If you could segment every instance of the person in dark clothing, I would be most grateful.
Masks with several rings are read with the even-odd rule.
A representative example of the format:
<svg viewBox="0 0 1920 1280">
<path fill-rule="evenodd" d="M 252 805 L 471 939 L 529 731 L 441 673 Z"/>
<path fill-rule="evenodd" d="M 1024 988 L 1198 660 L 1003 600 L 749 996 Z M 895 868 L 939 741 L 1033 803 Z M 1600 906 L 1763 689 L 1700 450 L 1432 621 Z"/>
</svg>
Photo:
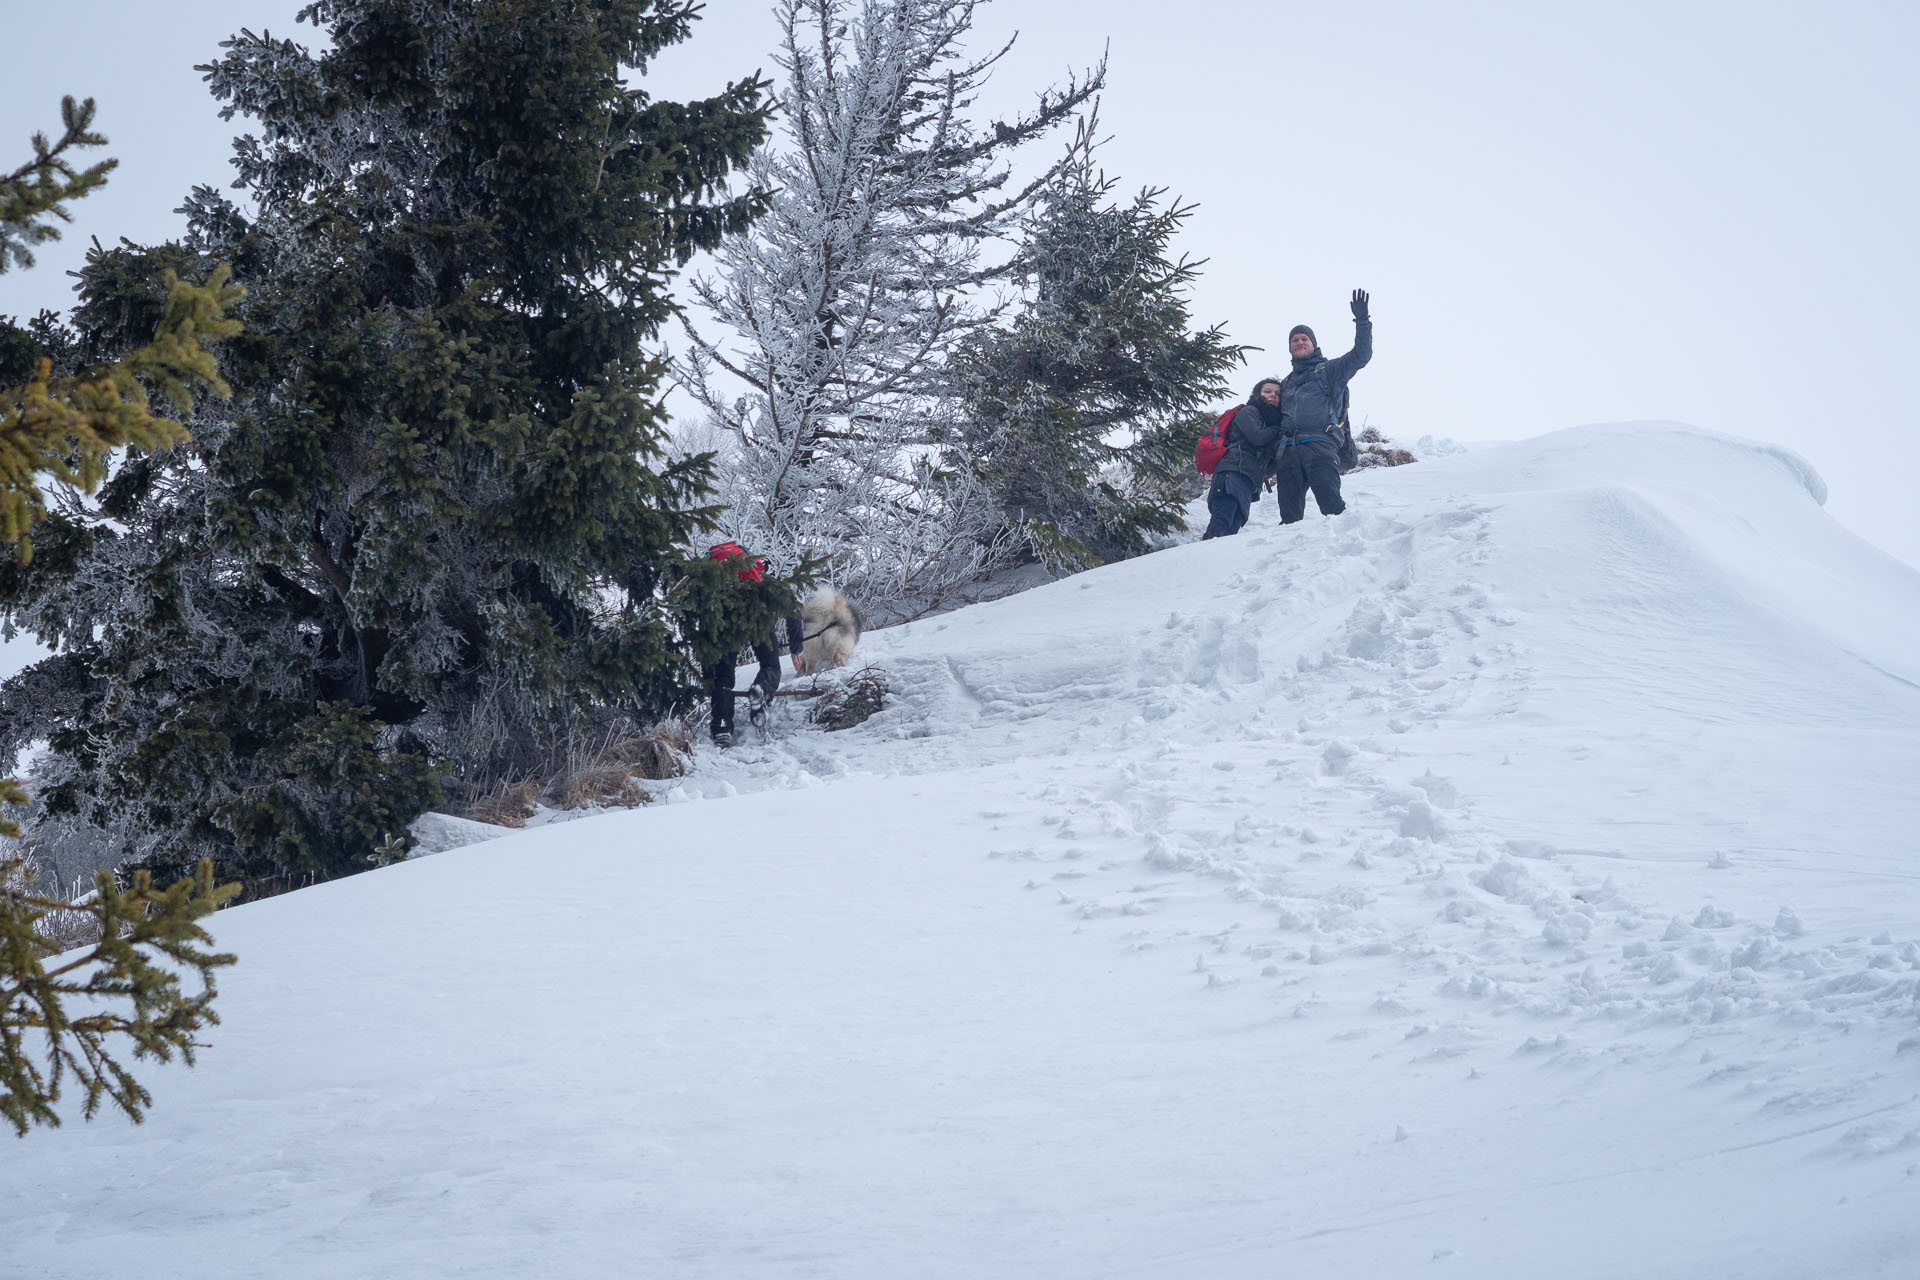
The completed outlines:
<svg viewBox="0 0 1920 1280">
<path fill-rule="evenodd" d="M 692 595 L 685 622 L 710 697 L 710 734 L 716 746 L 731 746 L 736 702 L 735 674 L 740 651 L 749 645 L 761 666 L 754 683 L 762 701 L 770 698 L 780 685 L 779 650 L 782 629 L 789 651 L 797 662 L 803 648 L 803 633 L 790 582 L 766 576 L 764 562 L 747 554 L 736 541 L 711 546 L 708 560 L 689 576 L 703 588 Z"/>
<path fill-rule="evenodd" d="M 1279 443 L 1281 426 L 1280 379 L 1266 378 L 1257 383 L 1246 404 L 1236 410 L 1228 425 L 1226 452 L 1216 468 L 1208 495 L 1209 523 L 1202 540 L 1236 534 L 1245 524 L 1259 490 L 1272 468 Z"/>
<path fill-rule="evenodd" d="M 752 643 L 751 649 L 760 667 L 751 687 L 757 687 L 764 699 L 771 699 L 779 687 L 781 679 L 779 651 L 783 640 L 797 671 L 804 641 L 801 619 L 796 616 L 787 618 L 774 627 L 769 635 Z M 730 745 L 734 727 L 738 652 L 707 666 L 704 671 L 710 697 L 710 730 L 713 741 L 721 747 Z"/>
<path fill-rule="evenodd" d="M 1293 370 L 1282 384 L 1279 394 L 1281 451 L 1276 464 L 1276 494 L 1283 525 L 1304 519 L 1306 494 L 1310 487 L 1322 515 L 1331 517 L 1346 510 L 1340 490 L 1337 443 L 1330 432 L 1344 415 L 1349 379 L 1371 360 L 1372 336 L 1368 293 L 1355 289 L 1350 303 L 1356 326 L 1355 345 L 1347 354 L 1332 360 L 1322 354 L 1313 331 L 1306 325 L 1295 326 L 1288 337 Z"/>
</svg>

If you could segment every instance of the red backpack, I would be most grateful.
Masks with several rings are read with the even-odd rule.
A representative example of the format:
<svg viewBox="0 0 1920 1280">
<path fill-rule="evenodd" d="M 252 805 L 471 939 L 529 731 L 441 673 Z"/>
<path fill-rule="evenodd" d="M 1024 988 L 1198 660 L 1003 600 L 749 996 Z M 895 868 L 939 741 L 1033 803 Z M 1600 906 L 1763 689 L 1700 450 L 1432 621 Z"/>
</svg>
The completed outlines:
<svg viewBox="0 0 1920 1280">
<path fill-rule="evenodd" d="M 730 540 L 710 547 L 709 554 L 712 559 L 722 561 L 738 558 L 747 558 L 744 549 L 736 542 Z M 737 575 L 742 581 L 759 582 L 763 579 L 763 561 L 754 557 L 748 567 L 738 571 Z"/>
<path fill-rule="evenodd" d="M 1194 459 L 1197 470 L 1203 475 L 1212 476 L 1226 453 L 1231 419 L 1240 406 L 1235 406 L 1222 413 L 1212 428 L 1202 434 L 1196 442 Z"/>
</svg>

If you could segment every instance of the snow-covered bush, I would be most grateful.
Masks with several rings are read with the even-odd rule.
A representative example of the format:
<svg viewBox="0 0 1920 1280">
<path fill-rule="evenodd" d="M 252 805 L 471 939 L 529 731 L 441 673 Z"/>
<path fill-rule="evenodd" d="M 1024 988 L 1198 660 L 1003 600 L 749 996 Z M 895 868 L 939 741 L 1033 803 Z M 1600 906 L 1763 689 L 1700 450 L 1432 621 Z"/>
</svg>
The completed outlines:
<svg viewBox="0 0 1920 1280">
<path fill-rule="evenodd" d="M 1414 453 L 1407 448 L 1396 445 L 1376 428 L 1367 426 L 1356 432 L 1354 436 L 1358 454 L 1357 469 L 1404 465 L 1418 460 Z"/>
</svg>

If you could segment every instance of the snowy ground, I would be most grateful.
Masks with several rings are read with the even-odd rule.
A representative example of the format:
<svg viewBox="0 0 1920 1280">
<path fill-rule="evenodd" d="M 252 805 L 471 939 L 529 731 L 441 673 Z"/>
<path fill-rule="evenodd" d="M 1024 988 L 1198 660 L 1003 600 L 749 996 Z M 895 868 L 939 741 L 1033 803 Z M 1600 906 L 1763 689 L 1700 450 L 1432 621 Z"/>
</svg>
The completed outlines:
<svg viewBox="0 0 1920 1280">
<path fill-rule="evenodd" d="M 1661 423 L 1582 429 L 1349 478 L 1350 514 L 1280 530 L 1269 503 L 1239 539 L 1185 546 L 867 639 L 861 655 L 891 672 L 894 704 L 861 727 L 832 735 L 804 726 L 788 701 L 775 739 L 710 757 L 652 808 L 545 827 L 221 914 L 218 940 L 243 958 L 223 984 L 223 1023 L 196 1070 L 146 1069 L 158 1102 L 141 1129 L 114 1118 L 31 1135 L 0 1158 L 0 1274 L 214 1277 L 1377 1277 L 1909 1277 L 1920 1273 L 1920 575 L 1846 533 L 1819 509 L 1820 480 L 1789 453 Z"/>
</svg>

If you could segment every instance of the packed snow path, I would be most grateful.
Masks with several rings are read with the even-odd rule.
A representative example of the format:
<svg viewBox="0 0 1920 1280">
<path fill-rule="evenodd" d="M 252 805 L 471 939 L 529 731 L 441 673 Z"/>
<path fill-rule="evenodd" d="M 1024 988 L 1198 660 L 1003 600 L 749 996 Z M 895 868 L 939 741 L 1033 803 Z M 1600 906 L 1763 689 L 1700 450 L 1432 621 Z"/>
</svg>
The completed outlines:
<svg viewBox="0 0 1920 1280">
<path fill-rule="evenodd" d="M 1819 480 L 1784 452 L 1679 428 L 1596 427 L 1361 479 L 1350 517 L 1279 529 L 1269 507 L 1238 541 L 1186 546 L 992 605 L 872 637 L 862 655 L 894 672 L 899 702 L 858 734 L 791 733 L 708 766 L 680 794 L 798 784 L 833 777 L 1014 765 L 980 784 L 989 855 L 1028 863 L 1080 920 L 1112 919 L 1130 948 L 1169 947 L 1206 935 L 1209 980 L 1311 988 L 1327 963 L 1376 961 L 1381 1005 L 1428 1031 L 1435 996 L 1485 1002 L 1481 1009 L 1696 1024 L 1779 1016 L 1916 1035 L 1920 933 L 1920 581 L 1818 513 Z M 1171 902 L 1195 896 L 1244 904 L 1232 937 L 1157 922 Z M 1854 907 L 1816 931 L 1805 917 L 1849 884 Z"/>
<path fill-rule="evenodd" d="M 1790 453 L 1669 425 L 1598 426 L 1349 478 L 1350 514 L 1278 529 L 1269 500 L 1240 538 L 1181 546 L 999 602 L 867 637 L 860 656 L 889 670 L 895 700 L 864 726 L 828 735 L 783 702 L 775 740 L 709 754 L 653 808 L 550 827 L 223 914 L 219 940 L 242 954 L 200 1068 L 146 1071 L 159 1100 L 145 1129 L 112 1120 L 33 1137 L 0 1166 L 0 1196 L 24 1210 L 4 1253 L 29 1276 L 101 1275 L 137 1250 L 147 1275 L 1330 1277 L 1448 1273 L 1481 1277 L 1910 1277 L 1920 1239 L 1920 576 L 1842 531 L 1819 511 L 1820 480 Z"/>
</svg>

